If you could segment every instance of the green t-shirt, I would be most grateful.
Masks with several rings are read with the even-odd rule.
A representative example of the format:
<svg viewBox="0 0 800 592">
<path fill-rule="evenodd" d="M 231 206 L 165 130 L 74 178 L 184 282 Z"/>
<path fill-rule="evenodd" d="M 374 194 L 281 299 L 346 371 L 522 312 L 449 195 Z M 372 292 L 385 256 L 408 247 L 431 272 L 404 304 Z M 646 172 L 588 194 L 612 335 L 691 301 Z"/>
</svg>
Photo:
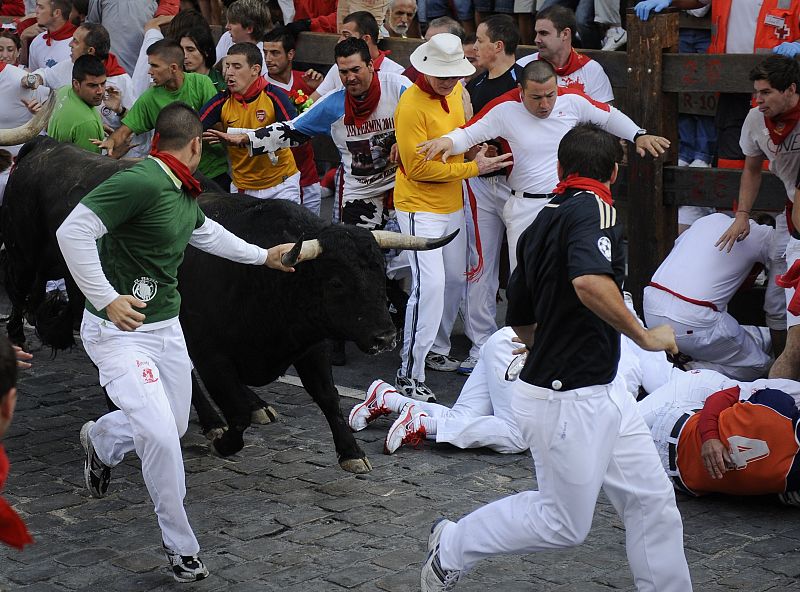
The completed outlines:
<svg viewBox="0 0 800 592">
<path fill-rule="evenodd" d="M 218 92 L 209 76 L 193 73 L 185 73 L 183 85 L 177 91 L 170 91 L 162 87 L 152 87 L 147 90 L 139 97 L 121 122 L 128 127 L 137 135 L 154 129 L 158 115 L 165 106 L 177 101 L 181 101 L 187 104 L 198 112 Z M 204 143 L 202 157 L 198 168 L 204 175 L 213 178 L 228 171 L 227 157 L 225 147 L 221 145 L 211 145 Z"/>
<path fill-rule="evenodd" d="M 100 153 L 100 149 L 92 143 L 91 139 L 103 139 L 105 135 L 99 113 L 96 109 L 88 105 L 74 92 L 70 84 L 59 89 L 56 94 L 56 105 L 48 124 L 47 135 L 58 141 L 73 143 L 85 149 L 95 153 Z"/>
<path fill-rule="evenodd" d="M 218 92 L 222 92 L 227 90 L 227 84 L 221 72 L 215 68 L 211 68 L 208 75 Z"/>
<path fill-rule="evenodd" d="M 98 249 L 104 274 L 116 291 L 123 295 L 132 295 L 148 303 L 141 311 L 146 316 L 145 325 L 166 320 L 179 316 L 180 296 L 177 289 L 177 272 L 192 232 L 203 224 L 205 217 L 196 200 L 180 188 L 180 182 L 153 158 L 148 158 L 114 175 L 84 197 L 80 202 L 96 213 L 109 232 L 98 240 Z M 107 320 L 105 311 L 97 311 L 87 300 L 86 307 L 88 311 Z"/>
</svg>

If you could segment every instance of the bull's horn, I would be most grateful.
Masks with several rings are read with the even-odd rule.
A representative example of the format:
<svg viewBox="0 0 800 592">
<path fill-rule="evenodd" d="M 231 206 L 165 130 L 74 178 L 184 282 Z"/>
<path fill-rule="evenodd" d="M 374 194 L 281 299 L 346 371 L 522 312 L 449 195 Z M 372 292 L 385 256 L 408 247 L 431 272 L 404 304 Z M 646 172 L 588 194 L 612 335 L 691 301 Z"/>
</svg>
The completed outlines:
<svg viewBox="0 0 800 592">
<path fill-rule="evenodd" d="M 305 261 L 317 258 L 322 252 L 322 247 L 318 239 L 304 240 L 302 238 L 295 243 L 292 249 L 284 254 L 281 259 L 282 264 L 287 267 L 292 267 L 299 262 Z"/>
<path fill-rule="evenodd" d="M 51 90 L 46 102 L 30 121 L 23 125 L 15 128 L 0 130 L 0 146 L 11 146 L 25 143 L 35 138 L 47 125 L 56 103 L 55 97 L 55 93 Z"/>
<path fill-rule="evenodd" d="M 451 234 L 438 238 L 428 238 L 387 231 L 374 230 L 372 233 L 380 248 L 385 249 L 398 249 L 419 251 L 422 250 L 430 250 L 445 246 L 453 240 L 460 230 L 457 229 Z"/>
</svg>

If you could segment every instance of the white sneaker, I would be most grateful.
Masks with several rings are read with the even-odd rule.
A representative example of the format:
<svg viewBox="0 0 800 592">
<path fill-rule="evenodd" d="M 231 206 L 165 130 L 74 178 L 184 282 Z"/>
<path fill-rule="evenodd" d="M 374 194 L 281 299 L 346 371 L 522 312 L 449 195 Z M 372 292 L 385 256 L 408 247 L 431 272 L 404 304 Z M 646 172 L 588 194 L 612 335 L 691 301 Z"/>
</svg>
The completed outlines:
<svg viewBox="0 0 800 592">
<path fill-rule="evenodd" d="M 398 372 L 396 379 L 395 386 L 397 390 L 401 395 L 417 400 L 428 402 L 436 402 L 436 398 L 433 392 L 424 382 L 402 376 Z"/>
<path fill-rule="evenodd" d="M 685 167 L 689 166 L 690 164 L 689 162 L 680 158 L 678 160 L 678 166 Z"/>
<path fill-rule="evenodd" d="M 695 159 L 688 165 L 689 167 L 698 168 L 708 168 L 712 165 L 700 159 Z"/>
<path fill-rule="evenodd" d="M 388 391 L 397 392 L 391 385 L 381 380 L 376 380 L 369 387 L 364 401 L 354 406 L 349 415 L 348 422 L 351 429 L 354 432 L 362 430 L 370 423 L 379 417 L 390 414 L 391 410 L 385 406 L 383 396 Z"/>
<path fill-rule="evenodd" d="M 627 43 L 627 31 L 620 26 L 613 26 L 608 29 L 604 38 L 601 49 L 604 51 L 615 51 Z"/>
<path fill-rule="evenodd" d="M 429 553 L 426 561 L 423 565 L 420 578 L 420 587 L 422 592 L 445 592 L 454 590 L 461 576 L 461 572 L 456 570 L 445 570 L 441 567 L 440 560 L 440 539 L 444 528 L 450 521 L 441 518 L 432 527 L 428 542 Z"/>
<path fill-rule="evenodd" d="M 458 374 L 467 376 L 471 374 L 478 362 L 478 357 L 474 356 L 469 356 L 463 361 L 462 361 L 457 370 Z"/>
<path fill-rule="evenodd" d="M 427 414 L 418 409 L 413 403 L 407 403 L 402 409 L 398 418 L 392 425 L 387 434 L 384 445 L 384 454 L 392 454 L 400 447 L 404 445 L 410 445 L 416 447 L 420 447 L 425 439 L 426 433 L 426 429 L 422 424 L 420 418 L 427 417 Z"/>
<path fill-rule="evenodd" d="M 442 372 L 455 372 L 460 367 L 460 362 L 454 358 L 448 355 L 430 352 L 426 355 L 425 364 L 426 368 Z"/>
</svg>

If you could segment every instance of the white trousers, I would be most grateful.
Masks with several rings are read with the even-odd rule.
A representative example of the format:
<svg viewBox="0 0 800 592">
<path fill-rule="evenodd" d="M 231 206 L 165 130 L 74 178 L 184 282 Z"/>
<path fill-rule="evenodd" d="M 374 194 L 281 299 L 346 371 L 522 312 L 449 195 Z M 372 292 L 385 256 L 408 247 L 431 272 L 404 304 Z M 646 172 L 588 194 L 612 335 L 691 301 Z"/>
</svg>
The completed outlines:
<svg viewBox="0 0 800 592">
<path fill-rule="evenodd" d="M 452 409 L 439 404 L 416 401 L 412 402 L 436 420 L 436 442 L 446 442 L 463 449 L 469 448 L 486 447 L 503 454 L 522 453 L 529 448 L 519 429 L 511 405 L 514 381 L 505 381 L 505 372 L 514 357 L 512 352 L 519 346 L 510 340 L 516 335 L 510 327 L 504 327 L 491 336 L 481 349 L 479 361 L 464 385 Z"/>
<path fill-rule="evenodd" d="M 187 430 L 191 401 L 191 365 L 181 327 L 178 322 L 157 330 L 128 332 L 119 330 L 111 323 L 85 312 L 81 329 L 81 338 L 86 352 L 99 369 L 100 382 L 119 410 L 108 413 L 99 418 L 89 434 L 101 461 L 112 467 L 118 465 L 126 454 L 135 450 L 141 461 L 143 479 L 153 502 L 165 545 L 184 556 L 198 554 L 199 545 L 190 525 L 183 505 L 186 489 L 180 438 Z"/>
<path fill-rule="evenodd" d="M 800 241 L 790 236 L 787 240 L 785 251 L 785 269 L 789 269 L 800 257 Z M 800 325 L 800 316 L 796 316 L 788 311 L 788 306 L 794 296 L 795 292 L 794 288 L 784 289 L 785 295 L 785 303 L 787 308 L 786 315 L 786 326 L 789 327 Z"/>
<path fill-rule="evenodd" d="M 497 312 L 496 296 L 499 285 L 500 256 L 505 226 L 503 210 L 510 195 L 510 189 L 503 176 L 471 178 L 467 183 L 475 196 L 477 208 L 477 222 L 483 259 L 483 272 L 473 281 L 467 282 L 464 311 L 465 325 L 465 333 L 472 343 L 469 356 L 479 357 L 480 349 L 497 330 L 496 316 Z M 479 262 L 474 230 L 470 234 L 470 268 Z M 466 222 L 471 227 L 472 223 L 471 219 Z"/>
<path fill-rule="evenodd" d="M 421 381 L 425 381 L 425 357 L 430 352 L 450 354 L 450 336 L 465 289 L 465 276 L 467 265 L 467 245 L 465 229 L 464 210 L 460 209 L 455 212 L 446 214 L 395 211 L 402 233 L 425 237 L 439 237 L 447 235 L 458 229 L 460 233 L 446 246 L 428 251 L 409 251 L 412 283 L 406 312 L 400 374 Z"/>
<path fill-rule="evenodd" d="M 766 375 L 773 362 L 771 354 L 771 337 L 767 327 L 742 326 L 729 313 L 690 303 L 662 290 L 648 286 L 644 291 L 644 307 L 645 319 L 649 328 L 664 324 L 672 326 L 675 331 L 677 344 L 680 351 L 689 355 L 696 360 L 697 366 L 714 369 L 733 378 L 748 381 Z"/>
<path fill-rule="evenodd" d="M 283 199 L 301 204 L 300 191 L 300 173 L 298 172 L 287 178 L 282 182 L 274 186 L 264 189 L 247 189 L 239 190 L 232 182 L 230 191 L 233 193 L 243 193 L 261 199 Z"/>
<path fill-rule="evenodd" d="M 786 312 L 786 308 L 791 290 L 784 290 L 775 283 L 776 276 L 787 272 L 787 254 L 789 250 L 788 244 L 791 239 L 788 229 L 785 211 L 776 216 L 776 227 L 773 233 L 770 248 L 770 259 L 768 267 L 768 282 L 766 287 L 764 308 L 766 315 L 766 325 L 773 330 L 785 330 L 790 319 L 786 317 L 791 317 L 791 326 L 800 323 L 800 317 L 794 317 Z M 794 255 L 794 248 L 792 253 L 788 255 Z"/>
<path fill-rule="evenodd" d="M 539 388 L 517 380 L 512 405 L 518 424 L 532 451 L 539 490 L 519 493 L 488 504 L 444 528 L 440 542 L 441 564 L 445 570 L 468 570 L 481 559 L 496 554 L 525 553 L 570 547 L 580 544 L 589 532 L 599 491 L 602 487 L 622 519 L 626 529 L 626 549 L 637 589 L 641 592 L 690 592 L 692 586 L 683 549 L 683 530 L 672 487 L 661 465 L 649 431 L 620 379 L 611 384 L 562 392 Z"/>
<path fill-rule="evenodd" d="M 516 266 L 516 250 L 518 241 L 521 235 L 534 220 L 539 213 L 551 199 L 545 198 L 528 198 L 512 195 L 510 195 L 503 209 L 503 218 L 506 228 L 509 252 L 510 272 L 512 274 Z"/>
<path fill-rule="evenodd" d="M 319 216 L 321 204 L 321 189 L 319 183 L 315 183 L 300 188 L 302 203 L 305 207 L 315 214 Z"/>
</svg>

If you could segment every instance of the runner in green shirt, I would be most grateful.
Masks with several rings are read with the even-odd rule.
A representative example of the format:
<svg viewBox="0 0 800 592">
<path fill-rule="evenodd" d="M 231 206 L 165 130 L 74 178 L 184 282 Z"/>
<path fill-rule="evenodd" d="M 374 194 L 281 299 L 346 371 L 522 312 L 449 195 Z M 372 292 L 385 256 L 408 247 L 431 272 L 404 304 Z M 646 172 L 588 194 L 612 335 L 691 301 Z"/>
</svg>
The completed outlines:
<svg viewBox="0 0 800 592">
<path fill-rule="evenodd" d="M 182 504 L 186 491 L 180 439 L 187 429 L 191 399 L 191 365 L 178 316 L 180 297 L 177 290 L 177 270 L 187 244 L 243 264 L 263 265 L 285 271 L 294 271 L 281 263 L 281 256 L 293 248 L 291 243 L 264 249 L 238 238 L 204 215 L 195 199 L 201 187 L 192 176 L 202 157 L 202 125 L 196 112 L 184 103 L 174 103 L 163 108 L 154 123 L 160 146 L 149 158 L 116 174 L 85 196 L 55 233 L 72 276 L 87 299 L 81 330 L 82 344 L 99 371 L 100 382 L 118 409 L 84 425 L 79 436 L 84 449 L 84 482 L 92 497 L 101 498 L 107 494 L 112 468 L 122 462 L 126 453 L 135 451 L 141 460 L 143 477 L 157 513 L 162 545 L 176 581 L 190 582 L 206 578 L 209 572 L 198 555 L 200 548 Z"/>
<path fill-rule="evenodd" d="M 147 50 L 148 59 L 150 67 L 149 72 L 155 84 L 140 96 L 122 120 L 122 124 L 108 139 L 97 143 L 101 148 L 106 148 L 111 157 L 120 158 L 127 152 L 132 135 L 154 130 L 156 118 L 164 107 L 177 101 L 184 102 L 196 111 L 218 93 L 208 76 L 183 71 L 184 52 L 180 45 L 172 41 L 164 39 L 152 44 Z M 228 168 L 227 156 L 224 147 L 207 145 L 204 149 L 202 159 L 198 168 L 204 175 L 213 179 L 224 188 L 229 187 L 231 181 L 227 174 Z"/>
<path fill-rule="evenodd" d="M 56 96 L 56 105 L 48 125 L 47 134 L 55 140 L 72 143 L 92 152 L 99 153 L 100 149 L 91 140 L 103 137 L 104 132 L 100 116 L 96 107 L 102 103 L 105 94 L 106 72 L 102 61 L 93 55 L 87 54 L 78 58 L 73 65 L 72 84 L 58 90 Z"/>
</svg>

